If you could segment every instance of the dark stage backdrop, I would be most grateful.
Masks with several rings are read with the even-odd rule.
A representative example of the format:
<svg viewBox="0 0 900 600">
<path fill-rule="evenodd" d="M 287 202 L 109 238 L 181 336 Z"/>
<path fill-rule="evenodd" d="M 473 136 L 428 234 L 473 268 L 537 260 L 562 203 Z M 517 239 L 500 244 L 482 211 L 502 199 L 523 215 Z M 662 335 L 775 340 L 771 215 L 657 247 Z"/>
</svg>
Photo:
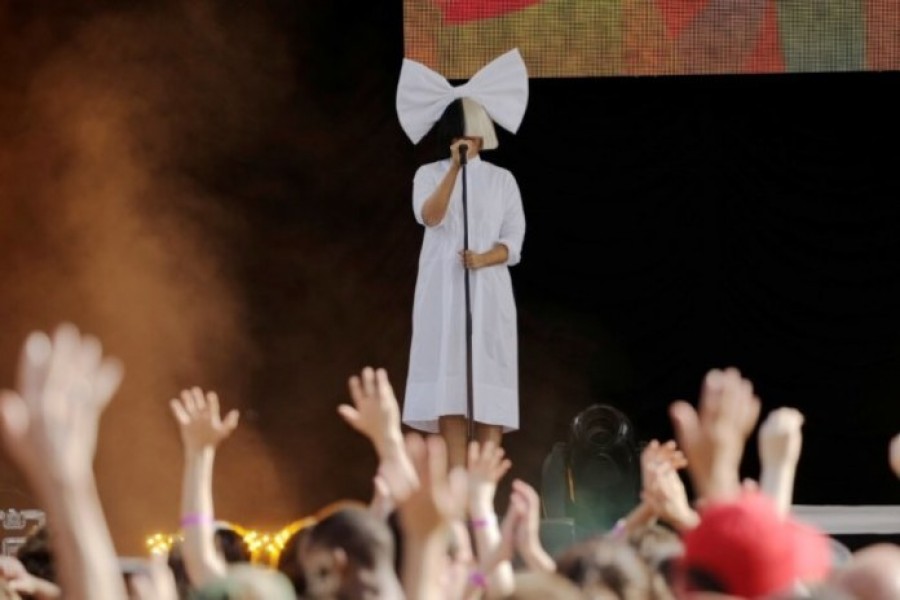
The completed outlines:
<svg viewBox="0 0 900 600">
<path fill-rule="evenodd" d="M 140 552 L 145 533 L 176 530 L 181 451 L 166 401 L 187 385 L 218 389 L 225 405 L 243 410 L 242 426 L 217 460 L 215 494 L 220 517 L 271 530 L 342 497 L 368 498 L 375 461 L 371 448 L 339 420 L 335 408 L 347 399 L 346 378 L 366 364 L 387 367 L 399 393 L 405 380 L 412 300 L 421 230 L 411 215 L 411 179 L 429 150 L 413 148 L 397 125 L 393 99 L 403 51 L 401 2 L 144 3 L 124 8 L 115 2 L 35 3 L 23 1 L 0 4 L 0 271 L 4 276 L 0 305 L 2 385 L 12 383 L 17 348 L 27 331 L 70 319 L 99 336 L 127 363 L 126 383 L 104 418 L 97 465 L 103 499 L 121 552 Z M 538 484 L 541 461 L 578 411 L 596 401 L 612 402 L 631 415 L 643 439 L 672 436 L 665 409 L 674 398 L 693 399 L 708 368 L 736 365 L 753 380 L 767 410 L 794 405 L 807 415 L 796 502 L 822 504 L 897 504 L 900 488 L 887 468 L 886 443 L 900 428 L 900 226 L 895 73 L 856 73 L 533 80 L 528 112 L 517 136 L 501 132 L 501 147 L 490 158 L 517 174 L 529 223 L 522 263 L 513 270 L 520 322 L 522 430 L 506 438 L 514 475 Z M 18 476 L 6 466 L 0 479 L 3 506 L 28 507 L 30 495 Z M 746 476 L 757 474 L 753 446 L 745 460 Z"/>
</svg>

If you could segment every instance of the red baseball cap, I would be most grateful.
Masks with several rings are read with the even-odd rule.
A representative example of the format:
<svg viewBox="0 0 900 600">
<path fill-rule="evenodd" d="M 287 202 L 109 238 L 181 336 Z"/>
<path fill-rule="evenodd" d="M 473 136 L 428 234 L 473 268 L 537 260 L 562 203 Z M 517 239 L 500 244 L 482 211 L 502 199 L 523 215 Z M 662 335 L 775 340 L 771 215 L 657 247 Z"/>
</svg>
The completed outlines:
<svg viewBox="0 0 900 600">
<path fill-rule="evenodd" d="M 779 514 L 772 500 L 758 491 L 745 491 L 736 499 L 711 503 L 700 511 L 701 520 L 698 526 L 683 535 L 684 553 L 678 565 L 683 569 L 696 569 L 710 576 L 724 586 L 726 593 L 746 598 L 752 598 L 787 591 L 797 582 L 813 582 L 823 580 L 831 570 L 832 555 L 827 536 L 815 528 Z"/>
</svg>

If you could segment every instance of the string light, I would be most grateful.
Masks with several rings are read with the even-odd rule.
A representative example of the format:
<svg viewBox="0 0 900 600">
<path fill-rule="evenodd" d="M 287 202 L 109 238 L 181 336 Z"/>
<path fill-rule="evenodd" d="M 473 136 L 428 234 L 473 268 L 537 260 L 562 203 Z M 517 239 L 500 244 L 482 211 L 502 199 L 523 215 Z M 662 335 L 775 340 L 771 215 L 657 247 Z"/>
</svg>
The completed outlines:
<svg viewBox="0 0 900 600">
<path fill-rule="evenodd" d="M 232 529 L 241 537 L 250 554 L 250 560 L 254 563 L 265 563 L 271 566 L 276 566 L 282 551 L 289 540 L 296 532 L 317 522 L 316 517 L 306 517 L 295 521 L 274 533 L 245 528 L 239 525 L 228 523 L 221 523 L 218 527 Z M 166 554 L 171 551 L 174 544 L 183 540 L 183 535 L 158 532 L 146 536 L 145 545 L 148 551 L 152 555 Z"/>
</svg>

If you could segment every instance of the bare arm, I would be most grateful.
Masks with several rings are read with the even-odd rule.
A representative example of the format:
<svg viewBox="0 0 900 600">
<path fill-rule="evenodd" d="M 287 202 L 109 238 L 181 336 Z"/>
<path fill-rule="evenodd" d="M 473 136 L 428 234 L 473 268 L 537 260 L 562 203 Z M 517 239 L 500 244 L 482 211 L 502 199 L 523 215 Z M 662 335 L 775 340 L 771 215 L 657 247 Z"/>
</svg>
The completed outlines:
<svg viewBox="0 0 900 600">
<path fill-rule="evenodd" d="M 643 505 L 649 505 L 655 517 L 664 521 L 678 530 L 682 531 L 693 528 L 699 521 L 699 516 L 691 507 L 686 491 L 677 471 L 687 465 L 687 461 L 675 442 L 671 440 L 663 444 L 653 439 L 641 453 L 642 488 L 641 495 Z"/>
<path fill-rule="evenodd" d="M 428 197 L 423 205 L 421 212 L 422 219 L 426 226 L 433 227 L 439 225 L 445 217 L 458 174 L 461 168 L 459 156 L 459 145 L 466 142 L 461 140 L 451 144 L 451 162 L 450 167 L 441 180 L 436 188 Z M 468 157 L 472 157 L 476 152 L 474 146 L 469 142 Z"/>
<path fill-rule="evenodd" d="M 76 600 L 125 600 L 127 593 L 118 566 L 117 558 L 96 488 L 93 467 L 100 416 L 121 382 L 122 368 L 118 361 L 104 356 L 100 342 L 95 338 L 83 334 L 72 324 L 62 324 L 51 338 L 42 332 L 32 332 L 23 346 L 19 367 L 19 390 L 0 393 L 0 426 L 8 452 L 28 479 L 46 511 L 53 528 L 52 547 L 59 566 L 61 587 L 66 597 Z"/>
<path fill-rule="evenodd" d="M 704 378 L 699 405 L 699 411 L 687 402 L 677 401 L 669 407 L 679 446 L 688 460 L 688 472 L 700 499 L 729 498 L 738 495 L 741 489 L 739 468 L 747 440 L 759 418 L 760 402 L 753 392 L 752 384 L 734 367 L 723 370 L 713 369 Z"/>
<path fill-rule="evenodd" d="M 467 480 L 465 471 L 458 467 L 448 473 L 446 447 L 442 438 L 433 435 L 424 440 L 419 434 L 409 434 L 406 438 L 406 449 L 421 483 L 406 499 L 399 503 L 399 511 L 404 542 L 404 564 L 402 568 L 402 581 L 407 598 L 428 600 L 443 597 L 442 573 L 447 552 L 448 534 L 453 521 L 460 518 L 464 512 Z"/>
<path fill-rule="evenodd" d="M 184 540 L 183 545 L 184 563 L 192 585 L 197 589 L 227 574 L 227 564 L 216 548 L 215 539 L 214 510 L 212 492 L 213 467 L 217 445 L 233 432 L 238 422 L 238 412 L 233 410 L 222 420 L 219 415 L 219 403 L 217 395 L 213 392 L 205 393 L 197 387 L 182 392 L 180 400 L 174 398 L 169 404 L 179 425 L 185 455 L 181 508 L 181 522 Z"/>
<path fill-rule="evenodd" d="M 485 560 L 494 556 L 501 543 L 501 534 L 494 506 L 494 502 L 497 483 L 508 471 L 512 463 L 504 457 L 504 449 L 489 441 L 482 447 L 476 440 L 469 444 L 468 467 L 469 514 L 471 518 L 474 534 L 476 554 L 488 579 L 488 598 L 505 597 L 514 591 L 514 583 L 512 566 L 509 560 L 501 560 L 496 565 L 485 566 Z"/>
<path fill-rule="evenodd" d="M 419 484 L 418 477 L 405 448 L 401 428 L 400 409 L 385 369 L 365 367 L 358 376 L 354 375 L 347 380 L 352 404 L 341 404 L 338 408 L 339 415 L 352 427 L 371 441 L 379 460 L 378 473 L 375 479 L 377 493 L 387 497 L 373 498 L 378 504 L 396 504 L 403 501 Z"/>
<path fill-rule="evenodd" d="M 759 454 L 761 463 L 760 486 L 761 490 L 772 498 L 781 514 L 786 516 L 791 509 L 796 471 L 802 444 L 802 436 L 801 429 L 804 419 L 801 413 L 791 408 L 779 408 L 768 415 L 760 429 L 758 436 Z"/>
</svg>

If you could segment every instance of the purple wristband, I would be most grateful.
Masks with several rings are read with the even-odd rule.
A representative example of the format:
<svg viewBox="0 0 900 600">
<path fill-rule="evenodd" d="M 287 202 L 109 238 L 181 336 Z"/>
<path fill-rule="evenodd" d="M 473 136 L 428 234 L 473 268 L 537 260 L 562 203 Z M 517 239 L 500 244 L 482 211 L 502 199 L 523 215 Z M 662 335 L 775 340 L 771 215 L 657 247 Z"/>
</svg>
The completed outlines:
<svg viewBox="0 0 900 600">
<path fill-rule="evenodd" d="M 180 523 L 181 527 L 186 527 L 213 523 L 213 519 L 209 516 L 201 514 L 189 514 L 182 516 Z"/>
<path fill-rule="evenodd" d="M 486 588 L 488 584 L 487 578 L 485 576 L 482 572 L 476 570 L 471 573 L 469 579 L 472 584 L 476 587 L 481 588 Z"/>
<path fill-rule="evenodd" d="M 493 523 L 495 519 L 488 517 L 484 518 L 480 518 L 472 519 L 470 523 L 474 529 L 483 528 Z"/>
<path fill-rule="evenodd" d="M 608 536 L 614 539 L 620 538 L 626 533 L 627 524 L 625 519 L 619 519 L 615 524 L 608 534 Z"/>
</svg>

